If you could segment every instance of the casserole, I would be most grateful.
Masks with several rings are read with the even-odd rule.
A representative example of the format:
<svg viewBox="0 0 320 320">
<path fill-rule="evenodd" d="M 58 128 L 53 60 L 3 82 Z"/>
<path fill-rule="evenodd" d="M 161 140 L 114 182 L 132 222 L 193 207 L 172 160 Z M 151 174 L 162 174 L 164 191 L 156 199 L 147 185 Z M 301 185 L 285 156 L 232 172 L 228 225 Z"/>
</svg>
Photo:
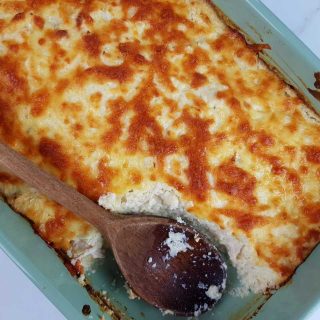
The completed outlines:
<svg viewBox="0 0 320 320">
<path fill-rule="evenodd" d="M 215 311 L 218 315 L 220 311 L 219 312 L 219 308 L 218 307 Z M 270 42 L 270 44 L 273 49 L 272 51 L 276 50 L 272 47 L 273 45 L 273 43 Z M 244 303 L 245 301 L 246 300 L 241 300 L 241 303 Z M 225 316 L 228 316 L 225 314 L 224 312 Z M 307 89 L 308 88 L 304 89 L 307 90 Z M 151 316 L 150 313 L 149 316 Z M 218 2 L 217 4 L 219 5 Z M 222 309 L 222 304 L 221 307 Z M 230 310 L 229 307 L 228 309 Z M 222 310 L 221 308 L 220 310 Z M 265 39 L 264 40 L 265 42 Z M 94 279 L 93 280 L 94 282 Z M 239 313 L 238 314 L 239 316 Z"/>
</svg>

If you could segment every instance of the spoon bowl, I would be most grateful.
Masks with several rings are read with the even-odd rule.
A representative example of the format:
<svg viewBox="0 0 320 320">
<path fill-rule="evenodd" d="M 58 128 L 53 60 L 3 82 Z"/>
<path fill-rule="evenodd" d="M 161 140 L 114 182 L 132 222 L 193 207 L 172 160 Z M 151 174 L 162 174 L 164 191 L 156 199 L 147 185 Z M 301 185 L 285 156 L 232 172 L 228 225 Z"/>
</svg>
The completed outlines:
<svg viewBox="0 0 320 320">
<path fill-rule="evenodd" d="M 139 216 L 126 217 L 126 223 L 116 227 L 110 239 L 116 260 L 129 286 L 136 295 L 160 309 L 181 316 L 197 316 L 211 309 L 220 298 L 225 288 L 226 278 L 226 266 L 216 248 L 202 236 L 193 229 L 174 220 L 164 218 Z"/>
</svg>

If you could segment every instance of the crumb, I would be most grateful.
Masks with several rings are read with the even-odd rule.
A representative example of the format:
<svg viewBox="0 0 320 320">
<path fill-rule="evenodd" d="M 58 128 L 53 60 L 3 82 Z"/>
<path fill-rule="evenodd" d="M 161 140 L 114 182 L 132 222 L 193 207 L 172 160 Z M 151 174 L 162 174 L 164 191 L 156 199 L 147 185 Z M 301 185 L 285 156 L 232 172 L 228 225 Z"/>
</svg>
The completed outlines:
<svg viewBox="0 0 320 320">
<path fill-rule="evenodd" d="M 222 294 L 221 293 L 218 286 L 212 285 L 211 285 L 206 292 L 205 292 L 208 297 L 213 300 L 218 300 L 220 299 Z"/>
<path fill-rule="evenodd" d="M 197 242 L 199 242 L 200 238 L 198 233 L 197 232 L 194 236 L 194 240 Z"/>
<path fill-rule="evenodd" d="M 102 290 L 101 293 L 105 298 L 107 295 L 107 291 L 106 290 Z"/>
<path fill-rule="evenodd" d="M 134 293 L 132 289 L 131 289 L 127 283 L 126 282 L 124 286 L 128 294 L 130 300 L 139 299 L 140 299 L 140 297 Z"/>
<path fill-rule="evenodd" d="M 168 315 L 174 315 L 174 312 L 170 310 L 162 310 L 160 309 L 161 312 L 163 316 Z"/>
<path fill-rule="evenodd" d="M 240 298 L 247 296 L 249 292 L 248 293 L 248 288 L 240 286 L 241 287 L 232 288 L 234 289 L 229 290 L 229 294 L 232 296 L 237 297 L 242 297 Z"/>
<path fill-rule="evenodd" d="M 181 224 L 186 225 L 186 223 L 179 215 L 176 219 L 177 222 Z"/>
<path fill-rule="evenodd" d="M 78 279 L 78 282 L 83 286 L 85 286 L 86 282 L 85 284 L 85 275 L 83 274 L 81 274 Z"/>
<path fill-rule="evenodd" d="M 83 315 L 88 316 L 89 316 L 91 312 L 91 308 L 90 305 L 84 305 L 82 309 L 82 311 Z"/>
</svg>

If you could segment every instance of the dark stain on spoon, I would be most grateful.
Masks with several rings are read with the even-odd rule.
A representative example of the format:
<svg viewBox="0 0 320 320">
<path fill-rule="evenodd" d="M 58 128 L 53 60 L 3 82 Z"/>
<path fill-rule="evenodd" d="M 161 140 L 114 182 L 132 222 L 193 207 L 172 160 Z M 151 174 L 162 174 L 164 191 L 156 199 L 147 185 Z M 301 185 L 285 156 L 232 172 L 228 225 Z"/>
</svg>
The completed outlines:
<svg viewBox="0 0 320 320">
<path fill-rule="evenodd" d="M 319 90 L 315 90 L 315 89 L 308 88 L 309 93 L 316 99 L 320 102 L 320 90 L 319 92 L 320 88 L 320 72 L 316 72 L 314 75 L 314 76 L 316 80 L 314 84 L 315 88 Z"/>
<path fill-rule="evenodd" d="M 312 89 L 308 88 L 309 93 L 316 99 L 320 102 L 320 91 L 319 91 Z"/>
<path fill-rule="evenodd" d="M 316 72 L 314 75 L 316 80 L 314 84 L 315 88 L 320 89 L 320 72 Z"/>
</svg>

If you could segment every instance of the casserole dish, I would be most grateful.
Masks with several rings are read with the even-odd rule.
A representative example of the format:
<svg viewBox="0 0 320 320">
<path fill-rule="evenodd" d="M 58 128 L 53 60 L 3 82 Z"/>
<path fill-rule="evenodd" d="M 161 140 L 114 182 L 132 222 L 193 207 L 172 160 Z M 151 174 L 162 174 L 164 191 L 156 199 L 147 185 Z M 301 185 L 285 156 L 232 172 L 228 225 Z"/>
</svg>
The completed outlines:
<svg viewBox="0 0 320 320">
<path fill-rule="evenodd" d="M 259 8 L 259 4 L 255 2 L 245 2 L 241 3 L 242 9 L 237 12 L 238 17 L 233 17 L 230 13 L 237 4 L 233 1 L 217 1 L 216 4 L 228 16 L 256 42 L 266 42 L 270 44 L 272 48 L 271 55 L 266 59 L 275 66 L 279 66 L 285 77 L 305 94 L 309 92 L 307 88 L 311 88 L 312 78 L 313 68 L 317 66 L 308 54 L 304 54 L 302 49 L 298 45 L 290 43 L 290 36 L 285 36 L 279 32 L 282 28 L 274 29 L 266 24 L 266 16 L 263 15 L 261 9 L 258 13 L 255 7 Z M 139 303 L 135 302 L 129 303 L 123 286 L 123 282 L 115 277 L 116 269 L 108 263 L 109 272 L 106 272 L 106 266 L 102 265 L 96 266 L 97 272 L 89 278 L 94 288 L 105 289 L 108 293 L 110 298 L 110 302 L 116 308 L 124 310 L 124 305 L 129 309 L 121 313 L 138 318 L 144 317 L 140 312 L 142 308 L 146 318 L 150 318 L 155 319 L 162 316 L 160 313 L 148 307 L 143 306 Z M 229 319 L 233 317 L 237 319 L 249 316 L 266 300 L 266 297 L 260 296 L 251 296 L 244 299 L 229 297 L 215 309 L 215 313 L 218 318 L 224 319 Z M 307 98 L 313 103 L 316 102 L 310 94 Z M 59 290 L 65 290 L 64 285 L 64 280 L 61 286 L 59 283 Z M 254 27 L 246 20 L 250 18 L 253 22 Z M 50 264 L 49 272 L 52 276 L 52 265 Z M 77 306 L 81 298 L 77 298 L 75 302 Z M 38 250 L 34 252 L 43 259 Z M 297 66 L 295 70 L 291 69 L 290 66 Z M 32 248 L 32 244 L 28 244 L 28 248 Z M 211 317 L 208 313 L 204 318 Z M 275 22 L 270 18 L 271 24 Z M 11 236 L 8 232 L 6 238 Z M 21 251 L 27 253 L 28 249 Z M 77 295 L 71 293 L 73 298 Z M 305 78 L 302 71 L 306 72 Z M 279 46 L 279 52 L 275 47 Z M 234 277 L 231 275 L 231 283 Z M 60 279 L 60 273 L 57 278 Z M 301 69 L 297 65 L 301 65 Z M 310 71 L 310 79 L 308 77 Z M 3 239 L 3 243 L 7 242 Z M 75 319 L 75 316 L 70 317 Z M 260 38 L 257 38 L 258 34 Z M 291 58 L 296 60 L 290 60 Z M 102 284 L 106 287 L 101 286 Z"/>
</svg>

